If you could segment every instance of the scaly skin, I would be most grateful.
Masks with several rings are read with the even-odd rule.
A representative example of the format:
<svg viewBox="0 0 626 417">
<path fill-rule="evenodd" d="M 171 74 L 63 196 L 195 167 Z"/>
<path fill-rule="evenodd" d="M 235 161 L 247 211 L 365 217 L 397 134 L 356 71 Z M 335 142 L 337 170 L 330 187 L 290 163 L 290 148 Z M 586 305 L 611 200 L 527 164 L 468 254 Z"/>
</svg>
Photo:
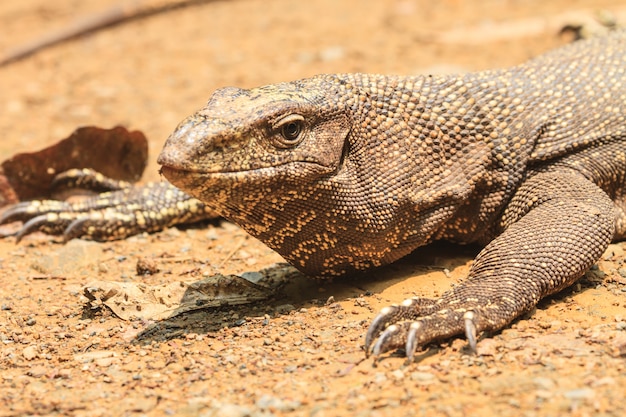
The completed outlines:
<svg viewBox="0 0 626 417">
<path fill-rule="evenodd" d="M 619 34 L 612 37 L 574 44 L 511 69 L 445 77 L 402 77 L 358 74 L 330 75 L 247 90 L 228 88 L 217 91 L 204 108 L 184 121 L 169 138 L 159 158 L 164 176 L 176 185 L 237 224 L 281 254 L 296 267 L 313 276 L 338 276 L 390 263 L 425 244 L 438 239 L 487 244 L 477 258 L 465 282 L 434 301 L 414 300 L 384 309 L 366 334 L 366 352 L 380 353 L 391 348 L 405 347 L 410 358 L 419 345 L 465 332 L 474 346 L 477 332 L 499 329 L 536 305 L 540 299 L 573 283 L 598 259 L 613 237 L 624 235 L 621 193 L 626 165 L 624 118 L 626 111 L 626 36 Z"/>
<path fill-rule="evenodd" d="M 484 245 L 465 281 L 436 300 L 414 299 L 383 309 L 366 334 L 365 351 L 376 355 L 403 346 L 411 359 L 419 345 L 465 333 L 474 349 L 478 332 L 501 329 L 521 314 L 533 308 L 541 298 L 571 285 L 599 258 L 611 240 L 625 237 L 624 190 L 626 171 L 625 119 L 626 109 L 626 33 L 620 32 L 608 37 L 575 43 L 513 68 L 455 76 L 411 77 L 356 74 L 322 75 L 308 79 L 247 90 L 228 88 L 218 90 L 203 109 L 186 119 L 169 138 L 159 158 L 163 174 L 172 183 L 270 246 L 301 271 L 316 277 L 335 277 L 389 264 L 421 246 L 440 239 Z"/>
<path fill-rule="evenodd" d="M 72 203 L 55 200 L 38 200 L 21 202 L 5 210 L 0 217 L 0 224 L 21 220 L 25 225 L 15 234 L 17 243 L 26 235 L 35 231 L 56 235 L 62 235 L 65 241 L 80 237 L 87 237 L 94 240 L 103 241 L 122 239 L 140 233 L 158 231 L 178 224 L 191 223 L 218 217 L 216 213 L 199 201 L 166 182 L 148 183 L 140 187 L 135 187 L 124 181 L 112 180 L 90 169 L 73 169 L 58 175 L 53 181 L 52 188 L 77 188 L 90 190 L 100 193 L 95 197 Z"/>
</svg>

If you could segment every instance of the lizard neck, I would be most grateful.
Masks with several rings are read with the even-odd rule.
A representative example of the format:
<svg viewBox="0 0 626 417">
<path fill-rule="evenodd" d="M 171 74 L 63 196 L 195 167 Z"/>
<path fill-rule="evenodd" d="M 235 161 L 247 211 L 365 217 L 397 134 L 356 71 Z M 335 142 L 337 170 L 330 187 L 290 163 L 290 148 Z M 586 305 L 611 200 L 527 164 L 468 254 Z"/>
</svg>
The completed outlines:
<svg viewBox="0 0 626 417">
<path fill-rule="evenodd" d="M 345 96 L 359 98 L 351 100 L 352 128 L 348 140 L 349 149 L 341 171 L 328 180 L 338 184 L 337 189 L 345 201 L 354 201 L 353 194 L 366 195 L 367 210 L 356 210 L 363 216 L 357 221 L 372 226 L 368 232 L 377 239 L 385 240 L 390 236 L 403 236 L 402 250 L 396 249 L 394 253 L 403 255 L 436 239 L 444 238 L 466 243 L 481 239 L 488 223 L 500 212 L 506 196 L 513 192 L 524 167 L 527 150 L 520 148 L 515 156 L 506 151 L 506 128 L 517 116 L 493 104 L 495 95 L 506 96 L 510 87 L 507 79 L 489 74 L 479 73 L 487 82 L 472 74 L 468 76 L 425 76 L 405 77 L 359 74 L 345 75 L 346 87 L 351 89 Z M 390 232 L 401 226 L 405 229 L 403 233 Z M 408 217 L 413 221 L 407 225 L 402 220 Z M 518 171 L 510 172 L 511 165 Z M 475 202 L 470 208 L 467 201 Z M 511 163 L 517 157 L 518 164 Z"/>
</svg>

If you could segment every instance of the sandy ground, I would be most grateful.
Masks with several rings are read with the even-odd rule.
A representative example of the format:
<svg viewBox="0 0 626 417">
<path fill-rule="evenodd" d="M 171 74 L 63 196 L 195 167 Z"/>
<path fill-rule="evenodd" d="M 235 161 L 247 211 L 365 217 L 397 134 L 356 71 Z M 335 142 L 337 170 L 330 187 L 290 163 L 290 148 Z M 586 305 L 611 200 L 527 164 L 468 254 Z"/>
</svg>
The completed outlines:
<svg viewBox="0 0 626 417">
<path fill-rule="evenodd" d="M 480 340 L 478 356 L 470 355 L 463 338 L 427 348 L 415 363 L 407 365 L 401 355 L 389 355 L 376 366 L 362 357 L 363 333 L 379 308 L 413 295 L 436 296 L 464 277 L 476 249 L 442 245 L 420 251 L 399 263 L 358 279 L 327 283 L 299 278 L 278 298 L 250 306 L 196 312 L 163 321 L 122 321 L 106 309 L 91 309 L 81 291 L 93 279 L 160 284 L 176 279 L 198 279 L 208 274 L 253 272 L 281 258 L 229 223 L 215 223 L 202 229 L 170 230 L 113 243 L 73 242 L 66 246 L 47 236 L 33 234 L 17 246 L 11 237 L 0 241 L 0 416 L 45 415 L 107 416 L 116 415 L 301 416 L 461 416 L 466 415 L 531 416 L 620 416 L 626 414 L 626 288 L 623 244 L 612 245 L 598 264 L 579 284 L 546 301 L 501 333 Z M 207 2 L 130 21 L 42 51 L 21 61 L 0 68 L 0 159 L 48 146 L 83 125 L 123 126 L 144 131 L 150 139 L 152 155 L 145 179 L 158 179 L 155 157 L 167 136 L 181 119 L 202 105 L 214 89 L 227 85 L 246 87 L 304 77 L 323 72 L 428 73 L 466 71 L 513 65 L 569 40 L 556 34 L 562 25 L 591 20 L 600 7 L 624 14 L 626 3 L 617 1 L 414 0 L 318 0 L 305 2 L 236 0 Z M 109 0 L 75 1 L 26 0 L 0 3 L 0 51 L 7 50 L 116 4 Z M 146 277 L 135 273 L 139 258 L 153 259 L 162 272 Z"/>
</svg>

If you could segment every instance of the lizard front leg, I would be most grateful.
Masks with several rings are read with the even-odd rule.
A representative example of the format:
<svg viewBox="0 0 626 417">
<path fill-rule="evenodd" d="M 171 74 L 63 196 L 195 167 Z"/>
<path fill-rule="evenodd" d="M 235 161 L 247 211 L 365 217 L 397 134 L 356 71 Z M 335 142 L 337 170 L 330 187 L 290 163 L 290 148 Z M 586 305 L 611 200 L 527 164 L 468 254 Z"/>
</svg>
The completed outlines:
<svg viewBox="0 0 626 417">
<path fill-rule="evenodd" d="M 109 179 L 92 170 L 72 170 L 59 175 L 54 181 L 53 186 L 60 185 L 66 188 L 81 188 L 99 192 L 96 196 L 72 203 L 54 200 L 38 200 L 21 202 L 5 210 L 0 217 L 0 224 L 21 221 L 25 224 L 15 235 L 18 242 L 27 234 L 37 231 L 55 235 L 62 235 L 65 241 L 75 238 L 84 237 L 99 241 L 122 239 L 132 235 L 144 232 L 153 232 L 179 224 L 186 224 L 219 217 L 216 213 L 201 202 L 191 197 L 167 182 L 154 182 L 139 186 Z"/>
<path fill-rule="evenodd" d="M 513 321 L 519 315 L 532 309 L 541 299 L 570 285 L 598 260 L 612 239 L 615 227 L 615 219 L 613 203 L 605 192 L 577 172 L 562 169 L 557 171 L 539 173 L 527 179 L 520 187 L 506 209 L 501 221 L 504 231 L 484 248 L 476 258 L 466 281 L 443 294 L 441 298 L 433 302 L 407 300 L 403 304 L 385 308 L 373 321 L 366 335 L 365 348 L 367 354 L 379 355 L 388 350 L 404 347 L 408 358 L 412 359 L 417 348 L 430 342 L 465 333 L 473 350 L 476 346 L 476 336 L 478 332 L 499 330 Z"/>
</svg>

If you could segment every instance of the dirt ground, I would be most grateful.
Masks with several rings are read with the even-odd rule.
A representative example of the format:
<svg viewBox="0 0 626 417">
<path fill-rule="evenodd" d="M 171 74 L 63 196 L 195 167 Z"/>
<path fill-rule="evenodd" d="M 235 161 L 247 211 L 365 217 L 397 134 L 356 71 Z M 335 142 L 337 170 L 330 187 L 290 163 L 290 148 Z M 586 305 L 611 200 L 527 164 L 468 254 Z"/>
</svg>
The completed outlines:
<svg viewBox="0 0 626 417">
<path fill-rule="evenodd" d="M 612 245 L 595 268 L 573 288 L 542 302 L 537 309 L 500 333 L 480 340 L 478 357 L 470 354 L 463 338 L 427 348 L 415 363 L 407 364 L 400 354 L 387 355 L 377 366 L 362 357 L 363 334 L 378 309 L 413 295 L 436 296 L 463 278 L 477 249 L 443 245 L 422 250 L 397 264 L 357 279 L 327 283 L 298 278 L 280 297 L 249 306 L 195 312 L 162 321 L 121 320 L 105 308 L 91 309 L 82 290 L 93 279 L 160 284 L 176 279 L 194 280 L 210 274 L 255 271 L 281 258 L 231 224 L 221 222 L 199 229 L 173 230 L 111 243 L 76 241 L 64 246 L 57 239 L 35 233 L 17 246 L 13 238 L 0 239 L 0 416 L 47 415 L 98 416 L 124 415 L 281 416 L 421 416 L 621 416 L 626 414 L 626 275 L 624 244 Z M 329 72 L 429 73 L 467 71 L 512 65 L 570 40 L 557 34 L 562 25 L 592 21 L 598 8 L 625 16 L 626 1 L 540 0 L 320 0 L 301 2 L 282 0 L 207 1 L 130 21 L 39 52 L 23 60 L 0 67 L 0 161 L 20 151 L 34 151 L 66 137 L 80 125 L 123 126 L 144 131 L 150 140 L 151 157 L 145 180 L 158 180 L 156 157 L 164 141 L 180 120 L 202 105 L 214 89 L 227 85 L 248 87 Z M 0 2 L 0 53 L 109 8 L 120 0 Z M 146 277 L 135 273 L 139 258 L 153 259 L 162 272 Z"/>
</svg>

